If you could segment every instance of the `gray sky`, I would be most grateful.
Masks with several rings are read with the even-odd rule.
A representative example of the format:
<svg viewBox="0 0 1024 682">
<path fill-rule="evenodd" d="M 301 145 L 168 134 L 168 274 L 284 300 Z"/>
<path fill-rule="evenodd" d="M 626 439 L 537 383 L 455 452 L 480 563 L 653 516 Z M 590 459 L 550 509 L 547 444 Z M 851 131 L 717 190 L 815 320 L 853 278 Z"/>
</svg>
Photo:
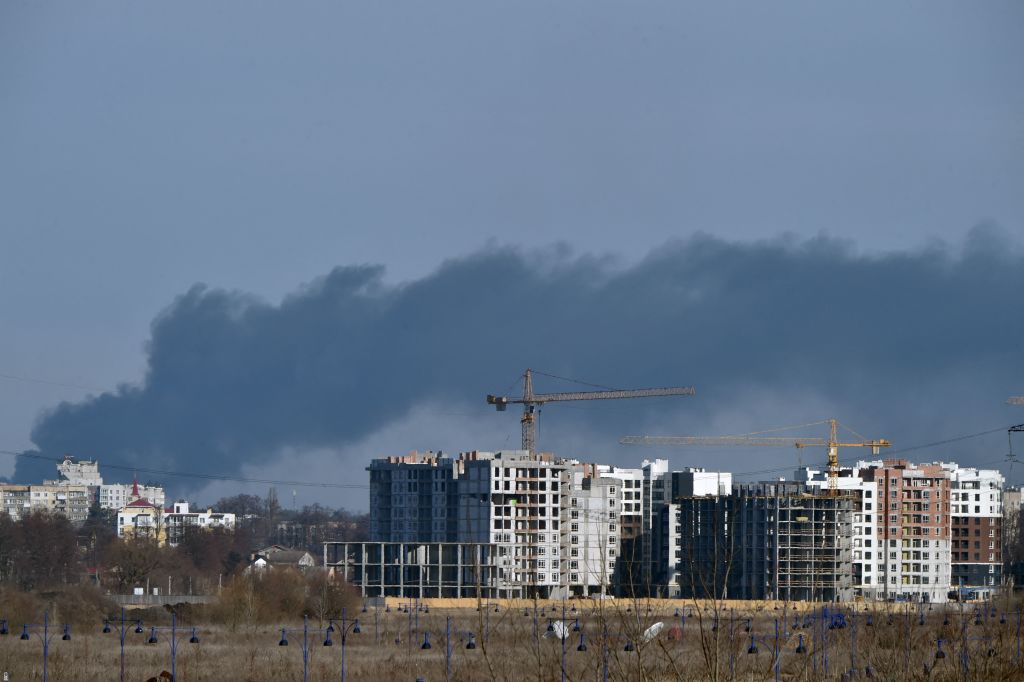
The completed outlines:
<svg viewBox="0 0 1024 682">
<path fill-rule="evenodd" d="M 43 3 L 14 1 L 0 4 L 0 321 L 0 373 L 104 389 L 143 380 L 151 321 L 194 283 L 247 292 L 274 303 L 340 265 L 384 264 L 384 284 L 422 281 L 447 259 L 490 252 L 498 245 L 543 249 L 558 242 L 625 272 L 669 241 L 703 231 L 738 245 L 790 233 L 805 237 L 824 233 L 848 241 L 854 255 L 920 250 L 941 239 L 959 249 L 969 228 L 985 222 L 1000 226 L 1008 246 L 1024 237 L 1024 8 L 1018 3 L 733 4 L 643 3 Z M 0 449 L 26 449 L 39 410 L 87 394 L 79 389 L 0 379 Z M 377 434 L 381 442 L 403 450 L 426 445 Z M 0 475 L 14 467 L 0 460 Z"/>
</svg>

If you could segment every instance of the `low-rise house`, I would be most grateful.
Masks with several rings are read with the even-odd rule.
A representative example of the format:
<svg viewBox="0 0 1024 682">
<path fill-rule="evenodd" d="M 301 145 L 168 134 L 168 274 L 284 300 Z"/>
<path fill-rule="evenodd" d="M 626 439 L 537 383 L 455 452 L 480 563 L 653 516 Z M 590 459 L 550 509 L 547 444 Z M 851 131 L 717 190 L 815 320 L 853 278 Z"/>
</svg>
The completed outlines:
<svg viewBox="0 0 1024 682">
<path fill-rule="evenodd" d="M 164 516 L 164 523 L 166 527 L 167 541 L 170 546 L 175 546 L 181 542 L 188 532 L 198 529 L 207 530 L 218 528 L 229 530 L 235 529 L 235 514 L 214 512 L 211 508 L 201 513 L 190 511 L 188 502 L 179 500 L 166 510 Z"/>
<path fill-rule="evenodd" d="M 118 512 L 117 523 L 117 533 L 119 538 L 141 537 L 154 538 L 161 547 L 166 541 L 166 532 L 163 520 L 163 509 L 159 506 L 142 497 L 126 505 Z"/>
<path fill-rule="evenodd" d="M 275 547 L 275 551 L 271 551 L 265 554 L 256 553 L 251 562 L 244 572 L 247 573 L 284 568 L 292 568 L 302 571 L 309 570 L 317 565 L 315 559 L 308 551 L 279 549 Z"/>
</svg>

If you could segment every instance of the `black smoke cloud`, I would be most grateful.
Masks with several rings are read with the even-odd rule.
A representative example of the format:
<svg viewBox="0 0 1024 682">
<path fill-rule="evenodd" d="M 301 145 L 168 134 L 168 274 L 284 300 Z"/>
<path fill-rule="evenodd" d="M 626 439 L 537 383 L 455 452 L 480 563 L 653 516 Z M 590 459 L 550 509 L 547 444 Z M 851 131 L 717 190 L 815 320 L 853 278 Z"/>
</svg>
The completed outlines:
<svg viewBox="0 0 1024 682">
<path fill-rule="evenodd" d="M 1024 391 L 1024 258 L 1012 239 L 992 229 L 973 229 L 962 247 L 935 245 L 918 251 L 864 255 L 847 243 L 825 237 L 735 244 L 704 235 L 662 246 L 639 264 L 622 268 L 607 260 L 574 256 L 563 249 L 529 252 L 513 249 L 492 249 L 445 263 L 431 275 L 399 285 L 385 284 L 382 267 L 339 267 L 275 305 L 241 293 L 194 285 L 153 321 L 145 380 L 77 403 L 63 403 L 40 418 L 31 437 L 41 453 L 52 456 L 68 452 L 120 463 L 144 462 L 178 470 L 229 473 L 273 460 L 283 451 L 347 447 L 396 422 L 424 403 L 477 410 L 503 434 L 516 426 L 514 415 L 491 415 L 482 396 L 503 390 L 525 366 L 614 386 L 697 385 L 698 397 L 636 403 L 616 410 L 567 409 L 541 423 L 545 449 L 600 442 L 610 458 L 634 460 L 651 452 L 621 454 L 614 438 L 646 429 L 706 433 L 709 425 L 733 431 L 778 425 L 746 422 L 755 413 L 792 423 L 837 413 L 863 431 L 908 445 L 1024 419 L 1001 404 L 1007 395 Z M 1006 454 L 1004 436 L 983 446 L 969 441 L 942 455 L 981 460 Z M 28 481 L 51 475 L 52 465 L 21 458 L 14 478 Z M 333 477 L 363 483 L 363 461 Z M 497 443 L 466 443 L 461 447 L 488 449 Z M 430 445 L 410 441 L 408 449 Z"/>
</svg>

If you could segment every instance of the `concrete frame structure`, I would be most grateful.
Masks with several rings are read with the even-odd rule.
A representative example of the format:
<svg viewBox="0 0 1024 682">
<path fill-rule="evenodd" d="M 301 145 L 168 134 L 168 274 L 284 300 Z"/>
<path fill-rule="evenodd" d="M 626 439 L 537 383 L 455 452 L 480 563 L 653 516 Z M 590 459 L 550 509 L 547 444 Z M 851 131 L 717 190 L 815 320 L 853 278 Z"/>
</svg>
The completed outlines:
<svg viewBox="0 0 1024 682">
<path fill-rule="evenodd" d="M 881 460 L 873 462 L 858 462 L 854 467 L 841 467 L 836 484 L 838 491 L 853 496 L 854 510 L 852 534 L 853 552 L 853 580 L 856 593 L 867 598 L 884 599 L 885 586 L 878 560 L 883 557 L 884 549 L 878 535 L 878 523 L 880 518 L 884 518 L 884 509 L 878 511 L 884 503 L 879 501 L 879 495 L 876 481 L 866 479 L 862 472 L 872 467 L 882 467 Z M 828 480 L 824 471 L 803 467 L 795 472 L 794 479 L 824 492 L 828 490 Z"/>
<path fill-rule="evenodd" d="M 852 535 L 853 495 L 831 496 L 800 483 L 782 481 L 733 485 L 731 495 L 680 498 L 662 508 L 659 537 L 661 578 L 668 597 L 801 600 L 806 601 L 847 601 L 853 598 Z"/>
<path fill-rule="evenodd" d="M 733 571 L 729 578 L 730 598 L 841 602 L 853 600 L 853 539 L 854 497 L 848 494 L 831 495 L 795 482 L 766 482 L 734 485 L 733 521 L 736 537 L 733 543 Z"/>
<path fill-rule="evenodd" d="M 500 565 L 496 546 L 488 543 L 416 543 L 394 542 L 324 542 L 323 567 L 340 574 L 348 584 L 359 588 L 362 597 L 393 597 L 414 599 L 479 597 L 485 599 L 526 597 L 525 585 L 503 585 L 500 580 Z"/>
<path fill-rule="evenodd" d="M 518 450 L 493 453 L 476 451 L 460 453 L 457 459 L 433 453 L 374 459 L 368 468 L 371 480 L 370 502 L 371 536 L 375 542 L 424 544 L 451 543 L 489 544 L 495 547 L 493 587 L 503 593 L 546 598 L 611 593 L 617 575 L 620 550 L 620 510 L 628 496 L 630 529 L 634 536 L 640 527 L 642 502 L 639 471 L 616 471 L 604 476 L 596 465 Z"/>
</svg>

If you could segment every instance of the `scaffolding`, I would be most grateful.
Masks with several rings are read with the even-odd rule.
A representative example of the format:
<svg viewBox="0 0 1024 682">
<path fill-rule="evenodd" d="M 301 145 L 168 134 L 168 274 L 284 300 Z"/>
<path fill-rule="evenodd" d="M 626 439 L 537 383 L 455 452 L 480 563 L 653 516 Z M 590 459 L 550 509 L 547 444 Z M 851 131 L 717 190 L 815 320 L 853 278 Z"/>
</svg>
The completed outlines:
<svg viewBox="0 0 1024 682">
<path fill-rule="evenodd" d="M 853 600 L 852 523 L 854 500 L 849 496 L 782 492 L 764 495 L 752 490 L 741 490 L 741 494 L 731 496 L 678 499 L 678 557 L 675 562 L 676 578 L 682 596 L 831 602 Z"/>
</svg>

